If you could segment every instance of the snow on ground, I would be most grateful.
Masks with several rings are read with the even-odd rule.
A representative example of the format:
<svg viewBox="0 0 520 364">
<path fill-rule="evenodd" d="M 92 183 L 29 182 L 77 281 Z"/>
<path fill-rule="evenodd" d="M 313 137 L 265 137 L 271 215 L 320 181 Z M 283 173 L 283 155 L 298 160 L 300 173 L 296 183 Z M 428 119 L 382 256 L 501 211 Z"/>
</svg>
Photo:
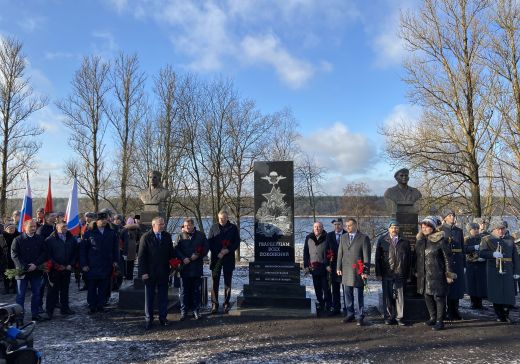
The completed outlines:
<svg viewBox="0 0 520 364">
<path fill-rule="evenodd" d="M 380 362 L 380 353 L 393 347 L 384 341 L 371 349 L 362 345 L 362 340 L 374 340 L 381 335 L 379 331 L 387 329 L 375 309 L 378 303 L 380 282 L 369 280 L 370 293 L 364 297 L 369 319 L 373 324 L 365 330 L 378 330 L 369 338 L 356 338 L 357 333 L 347 337 L 336 337 L 344 330 L 339 317 L 319 319 L 248 318 L 225 315 L 209 316 L 199 321 L 174 322 L 171 328 L 157 328 L 149 332 L 143 330 L 143 312 L 122 312 L 117 309 L 118 292 L 113 292 L 107 312 L 91 316 L 87 315 L 86 292 L 80 291 L 72 281 L 70 291 L 71 307 L 77 315 L 61 316 L 58 311 L 52 321 L 38 323 L 34 333 L 36 349 L 42 352 L 45 363 L 63 362 L 68 363 L 149 363 L 238 362 L 243 363 L 266 362 L 276 363 L 317 362 Z M 488 302 L 484 311 L 474 311 L 469 308 L 469 298 L 461 301 L 462 316 L 471 315 L 470 325 L 475 325 L 477 332 L 483 327 L 480 321 L 485 321 L 485 325 L 493 325 L 494 314 Z M 241 293 L 242 286 L 248 283 L 248 265 L 242 264 L 237 267 L 233 278 L 232 301 Z M 486 355 L 486 350 L 477 345 L 465 348 L 468 357 L 474 361 Z M 311 276 L 301 275 L 301 284 L 306 286 L 307 297 L 315 299 Z M 431 343 L 429 336 L 425 336 L 422 343 L 418 342 L 417 347 L 429 351 L 434 344 L 443 347 L 443 342 Z M 438 362 L 450 361 L 450 351 L 446 350 L 433 358 Z M 517 358 L 517 352 L 503 348 L 504 358 Z M 1 295 L 0 302 L 14 302 L 14 295 Z M 406 346 L 412 344 L 407 340 L 402 344 L 404 352 L 414 353 L 414 349 Z M 173 321 L 178 320 L 178 312 L 174 310 L 168 317 Z M 306 329 L 317 330 L 318 335 L 309 335 Z M 395 336 L 400 331 L 388 331 L 389 338 Z M 25 301 L 28 312 L 30 304 L 30 293 Z M 513 311 L 512 316 L 518 320 L 519 311 Z M 205 274 L 210 276 L 209 268 L 205 267 Z M 464 362 L 465 356 L 456 361 Z M 396 326 L 389 330 L 400 330 Z M 287 326 L 294 328 L 287 332 Z M 31 318 L 27 312 L 26 320 Z M 342 344 L 347 339 L 348 345 Z"/>
</svg>

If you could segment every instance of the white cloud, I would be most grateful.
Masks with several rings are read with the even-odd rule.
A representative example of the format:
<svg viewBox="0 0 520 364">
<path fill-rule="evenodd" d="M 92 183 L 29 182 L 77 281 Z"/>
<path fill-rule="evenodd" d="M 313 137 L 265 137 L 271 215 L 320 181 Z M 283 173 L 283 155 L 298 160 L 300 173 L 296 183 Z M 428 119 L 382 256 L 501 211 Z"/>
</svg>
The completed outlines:
<svg viewBox="0 0 520 364">
<path fill-rule="evenodd" d="M 61 51 L 51 52 L 52 51 L 48 51 L 46 52 L 45 53 L 44 58 L 48 60 L 67 59 L 73 58 L 77 56 L 73 53 Z"/>
<path fill-rule="evenodd" d="M 128 0 L 107 0 L 108 4 L 114 8 L 119 13 L 123 12 L 126 8 L 128 5 Z"/>
<path fill-rule="evenodd" d="M 125 1 L 107 0 L 112 7 L 119 11 L 124 11 L 141 20 L 152 19 L 168 31 L 174 50 L 189 57 L 187 67 L 199 71 L 219 71 L 225 67 L 233 67 L 234 63 L 250 66 L 266 65 L 273 69 L 281 80 L 290 87 L 295 88 L 302 87 L 320 72 L 331 72 L 332 64 L 326 60 L 313 61 L 312 49 L 322 44 L 324 38 L 336 38 L 341 29 L 359 17 L 359 11 L 354 3 L 341 0 L 268 0 L 264 1 L 218 0 L 196 1 L 173 0 L 166 2 L 158 0 L 150 0 L 145 3 L 131 0 Z M 289 49 L 288 44 L 297 45 L 298 49 Z M 301 52 L 308 51 L 308 55 Z"/>
<path fill-rule="evenodd" d="M 242 42 L 241 46 L 247 59 L 252 62 L 258 62 L 267 64 L 273 66 L 280 78 L 288 85 L 293 88 L 299 88 L 308 82 L 314 73 L 314 68 L 310 63 L 298 59 L 293 56 L 282 46 L 277 38 L 272 35 L 257 37 L 246 37 Z"/>
<path fill-rule="evenodd" d="M 378 152 L 376 147 L 372 141 L 364 135 L 350 132 L 344 124 L 338 122 L 331 127 L 314 131 L 311 135 L 306 135 L 301 138 L 300 144 L 303 151 L 314 157 L 318 165 L 333 173 L 349 177 L 365 172 L 373 168 L 373 164 L 377 162 L 378 156 Z"/>
<path fill-rule="evenodd" d="M 120 48 L 111 32 L 104 31 L 95 31 L 91 34 L 95 39 L 99 39 L 99 42 L 93 44 L 94 51 L 96 54 L 104 59 L 110 59 Z"/>
<path fill-rule="evenodd" d="M 42 27 L 46 21 L 46 18 L 39 16 L 31 16 L 23 18 L 19 21 L 18 20 L 18 25 L 25 31 L 29 33 L 31 33 L 38 29 L 42 28 Z"/>
<path fill-rule="evenodd" d="M 399 104 L 394 107 L 390 113 L 383 121 L 383 126 L 387 126 L 407 124 L 412 125 L 420 119 L 422 113 L 422 109 L 421 107 L 409 104 Z"/>
</svg>

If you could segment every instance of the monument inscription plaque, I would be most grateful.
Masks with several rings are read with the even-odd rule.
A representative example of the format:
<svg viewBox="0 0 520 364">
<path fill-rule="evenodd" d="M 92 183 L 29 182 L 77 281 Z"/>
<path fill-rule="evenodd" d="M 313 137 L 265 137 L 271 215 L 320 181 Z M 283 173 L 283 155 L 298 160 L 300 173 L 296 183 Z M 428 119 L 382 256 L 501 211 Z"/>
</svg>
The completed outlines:
<svg viewBox="0 0 520 364">
<path fill-rule="evenodd" d="M 300 285 L 300 265 L 295 263 L 294 220 L 294 181 L 293 162 L 289 161 L 282 162 L 256 162 L 254 168 L 254 186 L 255 220 L 254 239 L 255 261 L 249 264 L 249 284 L 244 286 L 243 295 L 238 298 L 238 307 L 273 307 L 296 308 L 310 308 L 310 299 L 305 298 L 305 287 Z"/>
</svg>

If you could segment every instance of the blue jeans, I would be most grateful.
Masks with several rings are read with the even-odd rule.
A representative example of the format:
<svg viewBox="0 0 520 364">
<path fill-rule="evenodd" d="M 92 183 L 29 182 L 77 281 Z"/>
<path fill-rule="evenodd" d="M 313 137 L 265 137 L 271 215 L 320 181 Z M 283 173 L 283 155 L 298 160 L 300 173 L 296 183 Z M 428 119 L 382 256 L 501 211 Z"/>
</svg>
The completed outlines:
<svg viewBox="0 0 520 364">
<path fill-rule="evenodd" d="M 346 315 L 348 317 L 355 316 L 354 301 L 354 288 L 357 292 L 357 297 L 359 312 L 358 319 L 364 319 L 364 302 L 363 287 L 359 287 L 347 286 L 343 285 L 346 301 L 346 306 L 347 310 Z"/>
<path fill-rule="evenodd" d="M 17 288 L 16 303 L 22 307 L 25 313 L 24 303 L 27 287 L 30 281 L 31 287 L 31 313 L 33 317 L 38 315 L 39 311 L 40 301 L 40 292 L 42 281 L 42 275 L 36 275 L 38 276 L 26 277 L 22 279 L 17 279 Z"/>
<path fill-rule="evenodd" d="M 157 293 L 159 317 L 160 320 L 165 320 L 167 315 L 168 297 L 168 282 L 166 281 L 160 283 L 156 281 L 150 281 L 150 279 L 144 280 L 145 288 L 145 317 L 146 321 L 153 321 L 154 317 L 153 313 L 154 311 L 154 303 L 156 290 L 157 288 Z"/>
<path fill-rule="evenodd" d="M 186 278 L 181 278 L 182 283 L 180 291 L 181 313 L 186 313 L 190 308 L 194 311 L 199 309 L 200 303 L 200 297 L 201 277 L 188 277 Z"/>
</svg>

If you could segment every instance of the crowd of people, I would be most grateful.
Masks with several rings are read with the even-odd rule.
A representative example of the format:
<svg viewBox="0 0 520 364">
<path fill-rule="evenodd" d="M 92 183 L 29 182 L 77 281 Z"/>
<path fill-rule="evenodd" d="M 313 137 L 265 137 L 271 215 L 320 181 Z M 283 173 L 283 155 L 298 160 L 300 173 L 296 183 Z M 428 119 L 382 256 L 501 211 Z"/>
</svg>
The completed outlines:
<svg viewBox="0 0 520 364">
<path fill-rule="evenodd" d="M 81 219 L 81 233 L 74 237 L 68 230 L 63 213 L 47 213 L 38 208 L 36 218 L 23 222 L 23 232 L 17 232 L 21 212 L 15 211 L 0 229 L 0 266 L 4 274 L 4 294 L 16 293 L 16 302 L 24 307 L 27 289 L 31 290 L 31 318 L 36 321 L 52 319 L 57 307 L 63 316 L 75 314 L 69 304 L 69 287 L 73 275 L 81 290 L 87 290 L 88 314 L 103 312 L 112 291 L 119 288 L 125 280 L 134 281 L 134 263 L 138 259 L 138 276 L 142 278 L 145 288 L 145 329 L 151 329 L 154 324 L 154 307 L 158 308 L 159 325 L 169 326 L 167 318 L 168 288 L 174 275 L 180 278 L 181 320 L 186 320 L 190 311 L 195 319 L 200 319 L 200 292 L 205 257 L 210 253 L 210 268 L 212 272 L 211 315 L 219 312 L 219 286 L 222 273 L 224 277 L 223 313 L 229 313 L 232 277 L 235 267 L 235 251 L 240 243 L 239 232 L 224 209 L 218 213 L 218 222 L 211 227 L 207 236 L 196 229 L 194 219 L 186 218 L 175 241 L 165 228 L 167 222 L 161 217 L 153 218 L 150 231 L 145 231 L 137 216 L 126 218 L 107 209 L 97 213 L 86 212 Z M 375 276 L 381 283 L 385 324 L 405 325 L 407 287 L 423 296 L 430 318 L 426 323 L 435 330 L 444 329 L 444 321 L 460 320 L 459 303 L 465 293 L 470 296 L 472 309 L 483 309 L 483 299 L 491 301 L 499 322 L 511 322 L 508 311 L 515 305 L 515 296 L 520 288 L 520 259 L 517 246 L 520 242 L 520 235 L 510 234 L 504 221 L 496 220 L 489 225 L 485 219 L 477 219 L 467 225 L 467 236 L 456 224 L 456 213 L 450 209 L 441 217 L 428 216 L 420 221 L 420 228 L 414 244 L 401 236 L 399 224 L 393 220 L 388 223 L 387 232 L 380 237 L 375 245 Z M 355 322 L 362 327 L 365 315 L 364 293 L 371 270 L 372 245 L 368 236 L 360 231 L 356 220 L 338 218 L 332 221 L 332 231 L 326 232 L 322 223 L 318 221 L 313 224 L 313 231 L 305 238 L 303 268 L 311 274 L 317 302 L 317 314 L 344 315 L 343 322 Z M 358 308 L 356 316 L 355 300 Z"/>
<path fill-rule="evenodd" d="M 436 330 L 443 330 L 445 321 L 462 320 L 458 304 L 466 292 L 470 296 L 472 309 L 478 310 L 483 309 L 482 300 L 486 299 L 492 303 L 498 322 L 511 323 L 509 311 L 515 304 L 515 296 L 520 288 L 520 258 L 517 246 L 520 242 L 520 235 L 510 234 L 505 221 L 495 220 L 489 225 L 486 219 L 479 218 L 468 224 L 466 238 L 461 229 L 455 225 L 456 215 L 453 210 L 447 210 L 442 217 L 429 216 L 421 220 L 419 232 L 413 245 L 399 234 L 399 224 L 393 220 L 388 223 L 387 232 L 380 237 L 375 246 L 375 274 L 382 287 L 383 314 L 386 325 L 405 325 L 406 304 L 405 293 L 407 286 L 423 297 L 430 317 L 426 324 Z M 304 267 L 312 276 L 317 302 L 317 314 L 326 313 L 331 316 L 341 314 L 341 285 L 343 289 L 343 310 L 345 323 L 356 321 L 359 326 L 363 325 L 365 316 L 364 293 L 371 270 L 371 245 L 369 237 L 358 230 L 356 219 L 350 218 L 344 223 L 340 217 L 332 221 L 332 231 L 327 233 L 319 220 L 313 224 L 313 232 L 306 237 L 304 247 Z M 358 305 L 357 318 L 354 308 L 354 292 Z"/>
<path fill-rule="evenodd" d="M 56 309 L 60 309 L 62 315 L 71 315 L 75 313 L 69 306 L 69 287 L 73 275 L 79 288 L 83 280 L 83 287 L 79 290 L 87 290 L 88 315 L 103 312 L 113 290 L 117 290 L 125 280 L 133 282 L 135 261 L 138 260 L 138 273 L 145 285 L 145 316 L 147 330 L 153 326 L 155 296 L 159 311 L 159 323 L 164 326 L 168 325 L 167 316 L 168 287 L 172 284 L 172 276 L 179 276 L 180 282 L 181 319 L 186 319 L 190 310 L 195 318 L 200 319 L 200 290 L 203 271 L 203 258 L 211 251 L 210 267 L 213 279 L 211 298 L 213 315 L 219 311 L 219 283 L 222 272 L 224 276 L 224 297 L 223 312 L 228 314 L 230 307 L 232 272 L 235 268 L 234 253 L 240 242 L 237 226 L 230 222 L 227 211 L 219 211 L 218 222 L 211 227 L 208 236 L 197 230 L 193 219 L 185 219 L 180 233 L 174 243 L 171 235 L 165 230 L 166 224 L 162 216 L 152 219 L 152 227 L 149 231 L 140 223 L 138 215 L 125 219 L 121 214 L 114 214 L 107 208 L 97 213 L 87 212 L 81 218 L 81 227 L 79 236 L 73 236 L 68 230 L 63 213 L 45 213 L 43 209 L 38 209 L 35 218 L 26 221 L 21 225 L 22 232 L 18 231 L 20 212 L 16 210 L 0 229 L 0 263 L 4 284 L 4 294 L 16 294 L 16 302 L 25 308 L 25 297 L 29 286 L 31 291 L 31 316 L 33 321 L 39 321 L 52 319 Z"/>
</svg>

